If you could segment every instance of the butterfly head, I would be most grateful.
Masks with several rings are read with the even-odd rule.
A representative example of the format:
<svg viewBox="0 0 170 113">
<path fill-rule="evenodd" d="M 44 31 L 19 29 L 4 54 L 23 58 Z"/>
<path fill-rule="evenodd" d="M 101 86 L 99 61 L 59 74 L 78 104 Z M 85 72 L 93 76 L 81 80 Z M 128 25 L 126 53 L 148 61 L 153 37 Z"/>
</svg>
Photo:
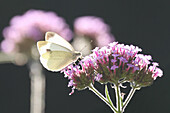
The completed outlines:
<svg viewBox="0 0 170 113">
<path fill-rule="evenodd" d="M 73 60 L 76 61 L 77 59 L 82 57 L 82 53 L 77 51 L 74 51 L 73 56 Z"/>
</svg>

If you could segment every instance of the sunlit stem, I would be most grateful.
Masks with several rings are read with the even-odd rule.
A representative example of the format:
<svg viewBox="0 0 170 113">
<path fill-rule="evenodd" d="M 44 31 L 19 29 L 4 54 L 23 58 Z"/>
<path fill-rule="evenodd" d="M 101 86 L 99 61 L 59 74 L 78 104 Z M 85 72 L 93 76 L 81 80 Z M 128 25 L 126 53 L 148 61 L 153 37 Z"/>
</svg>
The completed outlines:
<svg viewBox="0 0 170 113">
<path fill-rule="evenodd" d="M 28 60 L 28 56 L 26 54 L 18 53 L 13 54 L 15 53 L 9 53 L 7 54 L 3 52 L 0 52 L 0 64 L 9 63 L 13 63 L 17 65 L 22 65 L 26 64 Z"/>
<path fill-rule="evenodd" d="M 110 98 L 109 92 L 107 86 L 107 84 L 105 84 L 105 94 L 107 98 L 107 99 L 112 106 L 114 106 L 112 100 Z M 107 92 L 106 93 L 106 91 L 107 91 Z"/>
<path fill-rule="evenodd" d="M 121 91 L 120 93 L 120 88 L 118 84 L 116 85 L 115 86 L 116 102 L 117 108 L 118 109 L 117 113 L 123 113 L 121 112 L 122 110 L 122 104 L 121 93 L 120 95 Z"/>
<path fill-rule="evenodd" d="M 89 90 L 91 90 L 93 92 L 101 99 L 111 108 L 114 113 L 117 113 L 117 111 L 115 107 L 114 107 L 112 103 L 108 103 L 110 102 L 97 90 L 92 84 L 89 86 Z"/>
<path fill-rule="evenodd" d="M 14 57 L 13 56 L 9 56 L 9 55 L 2 52 L 0 52 L 0 64 L 5 63 L 10 63 L 14 61 Z"/>
<path fill-rule="evenodd" d="M 35 61 L 31 61 L 29 66 L 30 70 L 31 87 L 31 95 L 30 99 L 31 97 L 30 101 L 31 99 L 30 106 L 30 113 L 44 113 L 45 103 L 45 77 L 42 73 L 42 67 L 39 62 Z"/>
<path fill-rule="evenodd" d="M 130 101 L 134 94 L 136 90 L 135 86 L 134 88 L 133 86 L 129 93 L 125 101 L 124 101 L 122 110 L 123 112 Z"/>
</svg>

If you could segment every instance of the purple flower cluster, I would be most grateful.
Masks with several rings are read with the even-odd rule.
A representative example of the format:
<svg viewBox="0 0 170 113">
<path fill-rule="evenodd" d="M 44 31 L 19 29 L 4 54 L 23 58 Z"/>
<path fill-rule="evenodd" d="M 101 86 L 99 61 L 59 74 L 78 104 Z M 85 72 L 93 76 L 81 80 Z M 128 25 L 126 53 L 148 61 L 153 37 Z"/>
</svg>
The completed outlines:
<svg viewBox="0 0 170 113">
<path fill-rule="evenodd" d="M 110 33 L 110 27 L 106 24 L 104 23 L 103 19 L 99 18 L 100 17 L 90 16 L 82 16 L 84 17 L 80 17 L 75 20 L 74 24 L 74 28 L 76 35 L 89 37 L 93 39 L 96 42 L 97 46 L 101 47 L 106 45 L 114 41 L 115 40 L 114 36 Z"/>
<path fill-rule="evenodd" d="M 62 72 L 64 72 L 66 78 L 67 76 L 70 81 L 68 85 L 68 87 L 69 87 L 73 86 L 72 91 L 70 94 L 72 94 L 73 93 L 75 88 L 79 90 L 82 90 L 86 88 L 92 83 L 94 82 L 94 79 L 101 79 L 96 77 L 98 76 L 95 77 L 94 67 L 93 62 L 92 62 L 90 57 L 86 56 L 83 60 L 80 61 L 78 65 L 74 65 L 72 64 L 65 68 L 65 70 L 64 68 Z"/>
<path fill-rule="evenodd" d="M 125 82 L 129 82 L 135 85 L 135 87 L 143 87 L 151 85 L 154 80 L 158 77 L 160 77 L 163 75 L 163 71 L 159 68 L 157 67 L 158 63 L 154 62 L 153 61 L 151 65 L 152 57 L 149 55 L 145 55 L 137 53 L 143 51 L 139 47 L 131 45 L 118 44 L 117 42 L 113 42 L 108 45 L 101 48 L 97 47 L 93 50 L 92 49 L 93 53 L 81 60 L 79 64 L 77 65 L 71 65 L 64 69 L 64 73 L 70 80 L 69 86 L 73 86 L 74 88 L 72 89 L 83 89 L 87 87 L 92 83 L 95 81 L 106 84 L 107 83 L 119 84 Z"/>
<path fill-rule="evenodd" d="M 20 16 L 16 16 L 12 18 L 10 22 L 10 26 L 6 27 L 3 31 L 3 35 L 5 39 L 2 41 L 1 46 L 2 51 L 8 53 L 16 51 L 19 51 L 20 47 L 19 43 L 23 43 L 26 38 L 28 43 L 28 40 L 33 40 L 33 42 L 44 39 L 45 32 L 50 31 L 56 32 L 57 33 L 67 40 L 70 41 L 72 38 L 72 32 L 69 28 L 65 21 L 62 17 L 60 17 L 53 12 L 47 12 L 40 10 L 29 10 L 24 14 Z"/>
</svg>

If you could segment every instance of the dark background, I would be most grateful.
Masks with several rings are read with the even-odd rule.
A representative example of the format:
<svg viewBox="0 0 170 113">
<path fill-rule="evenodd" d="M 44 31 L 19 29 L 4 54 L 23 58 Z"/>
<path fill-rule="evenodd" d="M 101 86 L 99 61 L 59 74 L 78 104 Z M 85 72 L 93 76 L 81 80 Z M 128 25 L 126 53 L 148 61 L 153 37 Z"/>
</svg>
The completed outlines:
<svg viewBox="0 0 170 113">
<path fill-rule="evenodd" d="M 169 61 L 170 53 L 170 47 L 169 43 L 170 39 L 170 4 L 169 0 L 47 0 L 5 0 L 1 0 L 0 5 L 0 31 L 1 33 L 4 27 L 9 25 L 9 21 L 13 16 L 22 14 L 26 11 L 30 9 L 38 9 L 57 12 L 56 13 L 60 16 L 66 19 L 67 23 L 72 27 L 74 19 L 80 16 L 92 15 L 102 17 L 109 26 L 110 24 L 112 32 L 116 38 L 116 40 L 122 43 L 128 44 L 132 44 L 137 45 L 143 49 L 143 53 L 152 55 L 154 60 L 160 63 L 160 67 L 164 72 L 164 76 L 156 80 L 153 85 L 149 87 L 143 88 L 135 94 L 127 108 L 125 113 L 170 113 L 170 109 L 169 105 L 170 99 L 170 82 L 169 84 L 170 78 L 168 67 L 170 67 L 170 59 Z M 46 76 L 46 113 L 112 113 L 109 107 L 102 102 L 96 95 L 91 92 L 87 90 L 81 91 L 77 91 L 71 96 L 68 95 L 71 90 L 67 86 L 67 80 L 63 76 L 58 73 L 49 72 L 44 69 Z M 0 64 L 0 113 L 29 113 L 30 82 L 29 75 L 29 71 L 26 65 L 21 67 L 13 64 Z M 2 34 L 0 33 L 0 41 L 3 40 Z"/>
</svg>

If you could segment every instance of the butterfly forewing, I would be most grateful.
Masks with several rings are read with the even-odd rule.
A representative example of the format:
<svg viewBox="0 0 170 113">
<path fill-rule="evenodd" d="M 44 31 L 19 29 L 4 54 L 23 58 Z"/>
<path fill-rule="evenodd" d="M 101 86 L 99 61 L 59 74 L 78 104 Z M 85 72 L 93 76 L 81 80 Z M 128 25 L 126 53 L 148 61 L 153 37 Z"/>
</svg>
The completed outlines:
<svg viewBox="0 0 170 113">
<path fill-rule="evenodd" d="M 40 55 L 41 55 L 46 52 L 49 51 L 59 51 L 72 52 L 70 50 L 60 45 L 57 45 L 57 44 L 46 41 L 39 41 L 37 44 L 39 51 Z"/>
<path fill-rule="evenodd" d="M 71 44 L 67 42 L 67 41 L 57 34 L 53 32 L 47 32 L 45 38 L 46 41 L 57 44 L 58 45 L 62 46 L 70 50 L 70 51 L 74 51 L 74 49 L 71 45 Z"/>
</svg>

